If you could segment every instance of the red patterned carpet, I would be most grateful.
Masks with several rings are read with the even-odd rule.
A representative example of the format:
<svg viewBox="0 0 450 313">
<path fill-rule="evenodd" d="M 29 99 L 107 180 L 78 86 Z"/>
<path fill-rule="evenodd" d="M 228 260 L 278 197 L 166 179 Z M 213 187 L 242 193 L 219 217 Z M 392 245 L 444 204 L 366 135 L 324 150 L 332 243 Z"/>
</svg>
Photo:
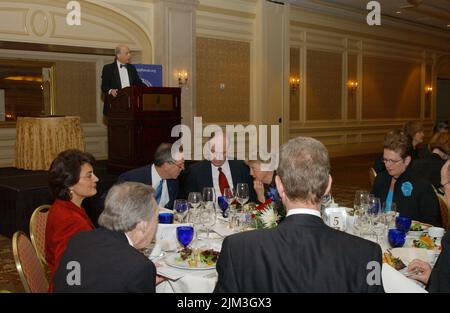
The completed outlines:
<svg viewBox="0 0 450 313">
<path fill-rule="evenodd" d="M 333 181 L 332 194 L 336 203 L 342 206 L 352 207 L 355 191 L 359 189 L 364 189 L 369 190 L 369 180 L 368 171 L 372 164 L 374 159 L 374 155 L 366 155 L 362 156 L 346 157 L 331 159 Z M 5 290 L 13 292 L 25 292 L 20 281 L 14 262 L 12 251 L 11 239 L 4 237 L 0 235 L 0 291 Z"/>
</svg>

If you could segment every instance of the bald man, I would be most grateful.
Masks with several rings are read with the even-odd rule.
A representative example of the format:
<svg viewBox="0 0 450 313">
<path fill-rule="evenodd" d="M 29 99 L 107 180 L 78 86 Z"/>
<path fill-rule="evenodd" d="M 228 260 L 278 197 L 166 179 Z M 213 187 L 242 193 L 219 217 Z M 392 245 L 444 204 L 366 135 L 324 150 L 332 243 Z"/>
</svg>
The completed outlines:
<svg viewBox="0 0 450 313">
<path fill-rule="evenodd" d="M 139 77 L 135 68 L 131 63 L 130 65 L 131 55 L 128 45 L 118 45 L 115 50 L 115 61 L 112 63 L 104 66 L 102 72 L 102 91 L 105 96 L 103 111 L 103 115 L 107 116 L 109 110 L 107 100 L 109 95 L 116 97 L 118 93 L 118 90 L 130 86 L 141 85 L 145 86 Z"/>
<path fill-rule="evenodd" d="M 249 202 L 254 202 L 256 199 L 256 194 L 253 187 L 253 182 L 249 168 L 242 160 L 228 160 L 227 153 L 229 143 L 228 139 L 224 133 L 218 132 L 208 141 L 209 149 L 209 155 L 205 155 L 206 159 L 196 163 L 191 166 L 187 175 L 187 179 L 184 188 L 186 196 L 191 192 L 202 192 L 204 187 L 214 187 L 217 196 L 221 196 L 225 187 L 231 187 L 236 188 L 237 183 L 247 183 L 249 187 Z"/>
</svg>

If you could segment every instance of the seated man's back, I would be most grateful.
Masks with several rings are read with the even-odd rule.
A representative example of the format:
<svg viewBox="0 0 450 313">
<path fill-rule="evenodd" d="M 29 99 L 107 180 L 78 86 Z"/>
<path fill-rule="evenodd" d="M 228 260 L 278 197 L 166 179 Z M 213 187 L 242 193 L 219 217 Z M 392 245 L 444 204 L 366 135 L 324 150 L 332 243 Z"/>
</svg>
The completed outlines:
<svg viewBox="0 0 450 313">
<path fill-rule="evenodd" d="M 278 227 L 270 230 L 262 230 L 243 233 L 231 236 L 225 239 L 217 266 L 219 274 L 219 280 L 215 290 L 217 292 L 383 292 L 381 281 L 381 267 L 382 261 L 381 250 L 378 245 L 366 240 L 335 230 L 325 225 L 319 217 L 306 214 L 296 214 L 287 217 Z M 368 265 L 372 261 L 379 262 L 379 285 L 369 286 L 367 279 L 374 267 Z"/>
</svg>

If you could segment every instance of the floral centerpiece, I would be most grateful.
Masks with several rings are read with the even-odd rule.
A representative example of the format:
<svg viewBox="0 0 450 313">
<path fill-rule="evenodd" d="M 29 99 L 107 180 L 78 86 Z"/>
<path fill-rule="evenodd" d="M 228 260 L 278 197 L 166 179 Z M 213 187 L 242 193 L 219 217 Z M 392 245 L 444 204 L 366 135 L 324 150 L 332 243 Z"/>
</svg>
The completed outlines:
<svg viewBox="0 0 450 313">
<path fill-rule="evenodd" d="M 266 201 L 256 206 L 252 213 L 252 219 L 254 220 L 256 228 L 273 228 L 277 226 L 284 218 L 286 214 L 285 210 L 280 197 L 277 190 L 274 186 L 270 186 L 265 193 Z"/>
</svg>

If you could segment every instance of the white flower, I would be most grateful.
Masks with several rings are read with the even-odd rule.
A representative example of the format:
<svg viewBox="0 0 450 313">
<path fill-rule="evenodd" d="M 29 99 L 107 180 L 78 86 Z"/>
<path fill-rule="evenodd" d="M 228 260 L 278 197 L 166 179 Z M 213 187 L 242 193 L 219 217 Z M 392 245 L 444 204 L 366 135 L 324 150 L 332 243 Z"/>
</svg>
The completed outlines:
<svg viewBox="0 0 450 313">
<path fill-rule="evenodd" d="M 277 226 L 277 221 L 278 221 L 280 217 L 279 216 L 273 209 L 274 208 L 267 208 L 261 211 L 261 213 L 260 218 L 265 228 L 272 228 Z"/>
</svg>

